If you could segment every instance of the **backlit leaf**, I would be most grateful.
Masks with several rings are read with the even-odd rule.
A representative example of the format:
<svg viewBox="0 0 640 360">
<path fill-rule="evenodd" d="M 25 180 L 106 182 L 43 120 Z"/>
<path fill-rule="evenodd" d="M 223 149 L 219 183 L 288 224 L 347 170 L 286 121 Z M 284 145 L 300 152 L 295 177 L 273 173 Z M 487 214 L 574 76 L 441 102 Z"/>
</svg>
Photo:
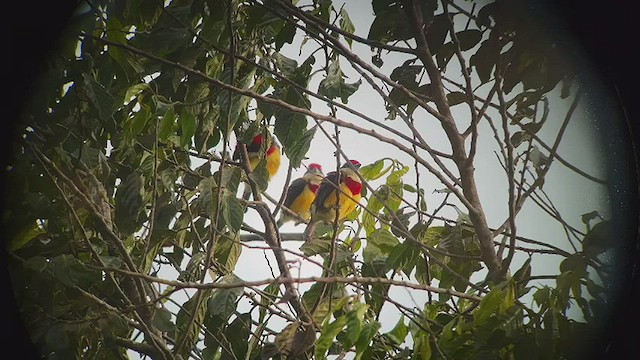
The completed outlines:
<svg viewBox="0 0 640 360">
<path fill-rule="evenodd" d="M 341 30 L 349 34 L 353 34 L 355 31 L 355 27 L 350 18 L 347 12 L 343 7 L 340 11 L 340 22 L 339 22 Z M 352 39 L 347 37 L 345 37 L 345 39 L 351 48 L 352 43 Z"/>
</svg>

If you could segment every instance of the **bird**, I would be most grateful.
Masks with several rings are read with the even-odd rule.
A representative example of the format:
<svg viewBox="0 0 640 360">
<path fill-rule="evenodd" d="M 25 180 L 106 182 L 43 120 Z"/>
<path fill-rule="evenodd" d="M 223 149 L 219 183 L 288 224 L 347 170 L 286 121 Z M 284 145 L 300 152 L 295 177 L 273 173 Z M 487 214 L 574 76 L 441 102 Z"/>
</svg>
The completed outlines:
<svg viewBox="0 0 640 360">
<path fill-rule="evenodd" d="M 311 206 L 311 218 L 303 236 L 306 242 L 310 241 L 315 232 L 315 228 L 319 222 L 323 222 L 327 223 L 332 222 L 336 219 L 336 209 L 339 205 L 338 222 L 341 222 L 355 210 L 361 198 L 362 183 L 358 173 L 361 164 L 356 160 L 347 160 L 349 161 L 342 165 L 338 172 L 332 171 L 324 178 L 319 187 L 315 198 Z"/>
<path fill-rule="evenodd" d="M 274 136 L 266 136 L 262 134 L 258 134 L 253 138 L 251 143 L 246 146 L 250 168 L 253 172 L 255 169 L 262 160 L 266 159 L 266 166 L 269 176 L 268 180 L 271 180 L 278 170 L 281 162 L 280 147 Z M 241 144 L 238 143 L 232 156 L 233 160 L 238 161 L 242 160 L 241 153 Z M 251 194 L 251 190 L 247 183 L 243 193 L 243 199 L 248 200 Z M 265 138 L 269 140 L 265 144 Z"/>
<path fill-rule="evenodd" d="M 286 197 L 282 205 L 298 215 L 301 219 L 309 220 L 311 216 L 310 211 L 311 204 L 315 198 L 320 184 L 324 176 L 321 165 L 316 163 L 313 163 L 308 166 L 306 173 L 301 177 L 294 180 L 287 189 Z M 296 221 L 296 225 L 300 223 L 298 218 L 284 211 L 283 211 L 277 222 L 277 227 L 281 227 L 285 223 L 289 221 Z"/>
</svg>

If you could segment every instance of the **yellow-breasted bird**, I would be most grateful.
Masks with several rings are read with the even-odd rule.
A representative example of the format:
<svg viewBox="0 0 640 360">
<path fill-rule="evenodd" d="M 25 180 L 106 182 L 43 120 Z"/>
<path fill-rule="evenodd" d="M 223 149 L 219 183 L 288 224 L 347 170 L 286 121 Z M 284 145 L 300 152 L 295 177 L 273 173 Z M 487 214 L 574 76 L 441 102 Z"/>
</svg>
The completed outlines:
<svg viewBox="0 0 640 360">
<path fill-rule="evenodd" d="M 287 194 L 283 204 L 287 208 L 295 213 L 304 220 L 309 220 L 311 216 L 310 209 L 311 205 L 315 198 L 320 184 L 323 178 L 322 166 L 316 163 L 312 163 L 308 167 L 306 172 L 303 177 L 298 178 L 291 182 L 287 190 Z M 277 222 L 278 227 L 289 221 L 296 221 L 296 225 L 300 222 L 297 218 L 289 214 L 283 210 L 280 217 Z"/>
<path fill-rule="evenodd" d="M 361 198 L 362 183 L 357 172 L 361 165 L 357 160 L 349 160 L 348 163 L 343 164 L 338 173 L 335 171 L 329 173 L 320 184 L 316 197 L 311 206 L 311 219 L 304 233 L 304 238 L 306 242 L 310 241 L 315 232 L 315 228 L 318 222 L 323 222 L 327 223 L 335 221 L 336 215 L 336 208 L 339 206 L 338 222 L 342 221 L 355 210 Z"/>
<path fill-rule="evenodd" d="M 280 147 L 274 136 L 268 136 L 266 137 L 262 134 L 258 134 L 253 138 L 251 143 L 246 146 L 250 169 L 253 171 L 262 160 L 266 159 L 266 166 L 269 176 L 269 181 L 275 175 L 279 168 L 281 160 Z M 239 161 L 241 158 L 240 143 L 237 143 L 233 156 L 233 160 Z M 251 194 L 251 188 L 246 184 L 243 195 L 243 199 L 248 200 Z"/>
</svg>

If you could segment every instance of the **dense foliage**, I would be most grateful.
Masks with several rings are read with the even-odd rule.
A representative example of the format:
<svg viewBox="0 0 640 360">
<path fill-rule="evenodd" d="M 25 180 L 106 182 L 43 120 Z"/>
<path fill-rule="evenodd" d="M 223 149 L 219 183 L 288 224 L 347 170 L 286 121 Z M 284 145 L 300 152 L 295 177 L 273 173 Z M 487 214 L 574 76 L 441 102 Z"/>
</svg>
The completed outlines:
<svg viewBox="0 0 640 360">
<path fill-rule="evenodd" d="M 556 33 L 546 37 L 521 2 L 410 1 L 373 0 L 365 9 L 372 12 L 368 30 L 356 29 L 348 6 L 325 0 L 301 3 L 273 0 L 96 1 L 82 3 L 22 120 L 8 176 L 6 226 L 15 294 L 26 326 L 46 359 L 121 359 L 133 354 L 170 359 L 322 358 L 335 353 L 358 359 L 531 359 L 576 358 L 593 349 L 581 341 L 595 337 L 610 300 L 612 223 L 599 215 L 606 209 L 584 209 L 582 230 L 570 225 L 556 210 L 542 188 L 551 165 L 562 161 L 557 147 L 581 97 L 574 80 L 580 76 Z M 246 159 L 231 159 L 237 142 L 248 144 L 256 134 L 268 131 L 275 136 L 290 167 L 303 170 L 313 140 L 327 136 L 335 147 L 325 152 L 337 164 L 359 154 L 344 154 L 336 129 L 352 129 L 374 142 L 389 144 L 415 162 L 404 163 L 393 155 L 364 165 L 359 171 L 367 186 L 361 206 L 342 224 L 324 226 L 324 236 L 292 253 L 283 249 L 284 238 L 275 226 L 277 202 L 261 191 L 280 197 L 280 190 L 270 186 L 264 161 L 247 176 Z M 498 227 L 490 228 L 476 181 L 477 143 L 495 141 L 495 161 L 504 168 L 507 219 Z M 547 211 L 549 223 L 562 223 L 565 246 L 548 239 L 531 239 L 517 234 L 516 216 L 531 201 Z M 245 281 L 233 273 L 253 234 L 261 240 L 277 263 L 276 268 L 257 269 L 264 281 Z M 387 113 L 367 116 L 367 110 L 348 106 L 351 98 L 360 91 L 372 91 Z M 322 277 L 296 278 L 290 270 L 291 258 L 323 263 Z M 410 307 L 396 300 L 389 290 L 396 286 L 428 294 L 427 302 Z M 438 125 L 449 146 L 437 149 L 419 122 Z M 532 274 L 532 264 L 544 257 L 562 258 L 558 269 Z M 560 133 L 549 145 L 537 135 L 548 122 L 561 122 Z M 600 185 L 607 182 L 568 164 L 574 175 Z M 243 181 L 252 185 L 253 201 L 242 200 Z M 457 217 L 440 216 L 437 212 L 454 203 Z M 550 105 L 560 97 L 571 104 L 565 112 Z M 440 181 L 438 188 L 428 188 L 419 175 Z M 432 192 L 444 199 L 440 205 L 425 201 Z M 369 48 L 368 58 L 354 51 L 362 43 Z M 384 307 L 396 311 L 392 319 L 382 316 Z M 249 214 L 257 214 L 259 224 L 248 224 Z M 188 298 L 174 297 L 189 288 Z M 517 255 L 527 259 L 513 267 Z M 382 331 L 384 320 L 395 324 Z M 452 109 L 466 108 L 463 117 Z"/>
</svg>

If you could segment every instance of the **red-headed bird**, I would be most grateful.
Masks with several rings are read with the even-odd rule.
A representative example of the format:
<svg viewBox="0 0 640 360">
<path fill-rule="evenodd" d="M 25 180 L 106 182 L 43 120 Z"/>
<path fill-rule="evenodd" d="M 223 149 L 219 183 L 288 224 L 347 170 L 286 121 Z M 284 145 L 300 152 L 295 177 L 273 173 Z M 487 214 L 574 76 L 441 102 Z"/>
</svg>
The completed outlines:
<svg viewBox="0 0 640 360">
<path fill-rule="evenodd" d="M 266 159 L 266 166 L 269 176 L 269 181 L 275 175 L 279 168 L 281 160 L 280 147 L 274 136 L 267 136 L 268 141 L 265 141 L 265 136 L 262 134 L 258 134 L 253 138 L 251 143 L 246 146 L 250 169 L 253 171 L 262 160 Z M 241 159 L 240 144 L 238 143 L 233 155 L 233 160 L 240 161 Z M 249 199 L 251 192 L 250 186 L 246 185 L 244 190 L 243 197 L 246 201 Z"/>
<path fill-rule="evenodd" d="M 340 168 L 339 173 L 335 171 L 331 172 L 324 178 L 319 187 L 316 197 L 311 206 L 311 219 L 304 233 L 304 239 L 308 242 L 315 233 L 315 228 L 318 222 L 330 223 L 336 219 L 336 209 L 339 205 L 338 222 L 342 221 L 355 210 L 361 198 L 362 183 L 357 172 L 361 165 L 357 160 L 350 160 Z"/>
<path fill-rule="evenodd" d="M 311 219 L 310 207 L 316 196 L 320 184 L 323 178 L 323 174 L 321 165 L 312 162 L 308 167 L 304 176 L 294 180 L 287 189 L 287 194 L 283 204 L 287 208 L 295 213 L 302 219 L 307 220 Z M 288 221 L 296 221 L 296 224 L 301 223 L 296 217 L 289 214 L 283 210 L 277 224 L 278 228 Z"/>
</svg>

